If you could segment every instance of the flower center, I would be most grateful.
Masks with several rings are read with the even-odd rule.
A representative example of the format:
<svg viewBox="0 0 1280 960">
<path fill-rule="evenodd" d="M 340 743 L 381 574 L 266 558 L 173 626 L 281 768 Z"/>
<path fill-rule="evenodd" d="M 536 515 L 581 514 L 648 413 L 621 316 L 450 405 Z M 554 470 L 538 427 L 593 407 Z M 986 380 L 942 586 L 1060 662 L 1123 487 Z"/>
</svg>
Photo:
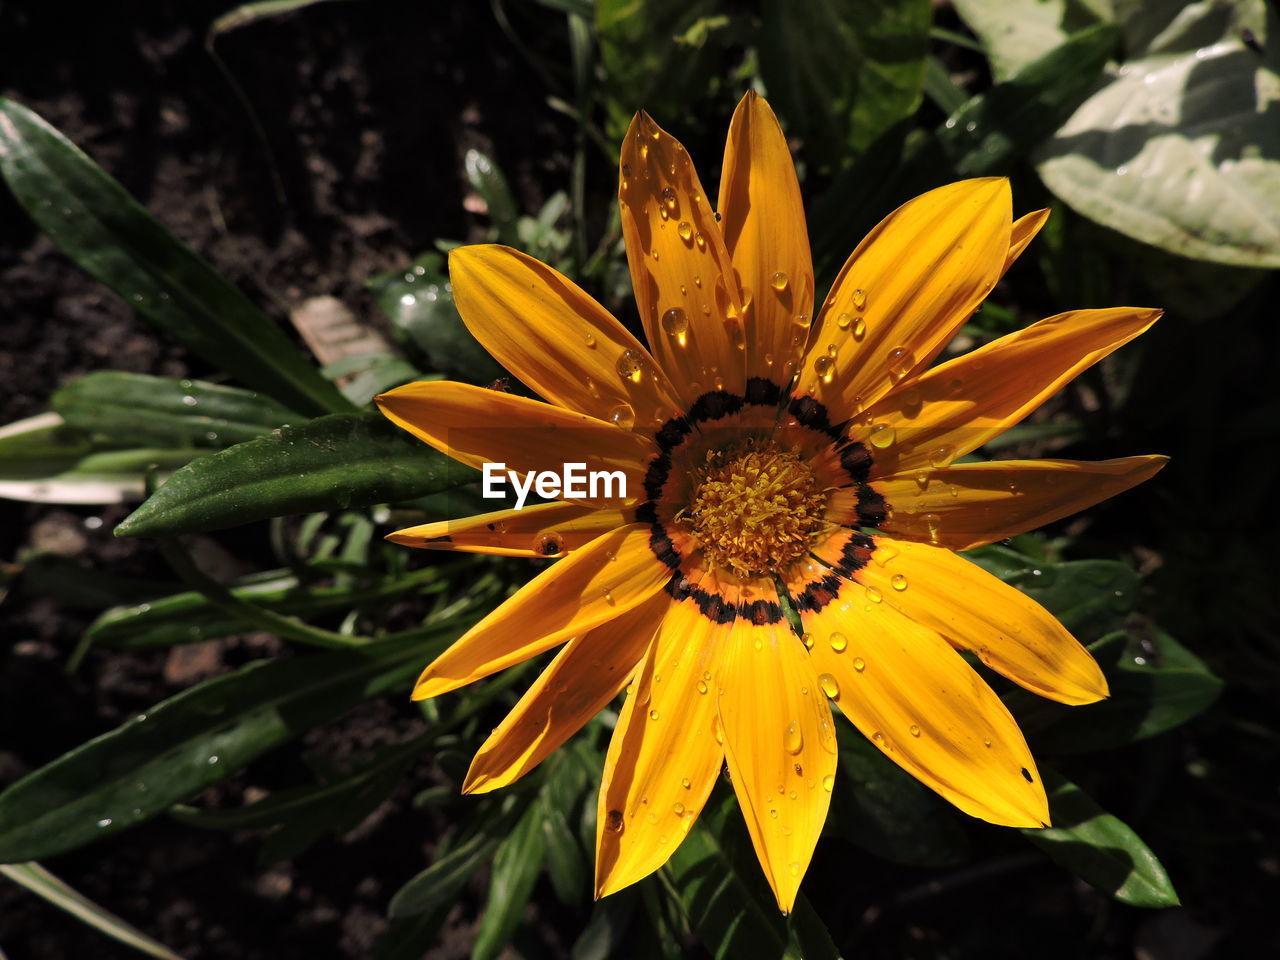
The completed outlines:
<svg viewBox="0 0 1280 960">
<path fill-rule="evenodd" d="M 705 464 L 693 472 L 693 493 L 687 507 L 677 519 L 696 536 L 710 561 L 743 577 L 777 571 L 807 554 L 812 536 L 822 526 L 827 497 L 809 464 L 768 440 L 753 439 L 708 454 Z"/>
</svg>

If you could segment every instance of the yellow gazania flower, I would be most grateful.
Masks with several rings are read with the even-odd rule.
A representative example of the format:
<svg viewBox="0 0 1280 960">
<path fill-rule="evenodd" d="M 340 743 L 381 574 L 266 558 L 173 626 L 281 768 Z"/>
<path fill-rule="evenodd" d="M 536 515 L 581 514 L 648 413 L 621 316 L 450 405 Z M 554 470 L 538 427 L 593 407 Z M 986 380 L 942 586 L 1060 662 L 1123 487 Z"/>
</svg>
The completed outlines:
<svg viewBox="0 0 1280 960">
<path fill-rule="evenodd" d="M 622 889 L 661 866 L 690 829 L 726 762 L 758 856 L 783 912 L 790 910 L 828 811 L 837 760 L 830 700 L 891 759 L 967 813 L 1000 825 L 1041 826 L 1050 818 L 1034 759 L 1008 710 L 958 652 L 964 650 L 1023 687 L 1064 704 L 1082 704 L 1107 696 L 1106 679 L 1085 649 L 1041 606 L 955 553 L 1022 532 L 1080 510 L 1154 475 L 1166 458 L 1148 455 L 1095 463 L 1054 460 L 951 464 L 1020 420 L 1074 376 L 1150 326 L 1160 311 L 1138 308 L 1079 310 L 1056 315 L 936 367 L 930 364 L 1038 231 L 1046 210 L 1012 221 L 1009 184 L 1001 178 L 972 179 L 935 189 L 891 212 L 853 252 L 812 323 L 814 282 L 801 196 L 786 141 L 766 101 L 749 92 L 730 124 L 716 215 L 684 148 L 641 112 L 621 147 L 620 208 L 637 304 L 652 353 L 570 279 L 514 250 L 492 244 L 458 248 L 449 257 L 456 303 L 470 331 L 504 366 L 549 403 L 457 383 L 414 383 L 379 397 L 385 415 L 426 442 L 473 467 L 490 460 L 524 472 L 576 461 L 623 472 L 638 501 L 622 509 L 599 501 L 560 502 L 402 530 L 389 538 L 410 546 L 522 556 L 568 554 L 524 586 L 425 669 L 413 695 L 435 697 L 563 644 L 559 654 L 479 750 L 462 789 L 475 794 L 507 785 L 529 771 L 630 684 L 609 748 L 598 803 L 596 896 Z M 806 632 L 797 637 L 783 616 L 778 590 L 788 593 Z M 564 438 L 547 450 L 546 429 Z"/>
</svg>

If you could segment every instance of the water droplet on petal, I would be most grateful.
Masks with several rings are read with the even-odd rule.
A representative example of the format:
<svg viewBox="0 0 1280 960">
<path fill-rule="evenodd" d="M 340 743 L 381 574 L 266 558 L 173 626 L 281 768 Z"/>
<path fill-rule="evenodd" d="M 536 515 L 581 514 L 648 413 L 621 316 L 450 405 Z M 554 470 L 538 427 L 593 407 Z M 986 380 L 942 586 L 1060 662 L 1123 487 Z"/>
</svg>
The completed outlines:
<svg viewBox="0 0 1280 960">
<path fill-rule="evenodd" d="M 655 721 L 659 719 L 659 712 L 655 709 L 651 709 L 649 712 L 649 716 L 651 720 Z"/>
<path fill-rule="evenodd" d="M 912 736 L 917 738 L 921 736 L 921 728 L 917 725 L 913 724 L 909 727 L 909 731 Z"/>
<path fill-rule="evenodd" d="M 819 683 L 826 696 L 832 699 L 839 699 L 840 691 L 837 681 L 830 673 L 824 673 L 819 676 Z"/>
<path fill-rule="evenodd" d="M 624 819 L 621 811 L 614 809 L 607 812 L 606 824 L 609 830 L 613 832 L 619 832 L 623 829 Z"/>
<path fill-rule="evenodd" d="M 787 727 L 784 736 L 784 747 L 788 753 L 794 754 L 798 754 L 801 750 L 803 746 L 803 737 L 799 728 L 793 723 Z"/>
<path fill-rule="evenodd" d="M 788 278 L 785 272 L 779 271 L 773 274 L 770 280 L 770 284 L 774 290 L 781 292 L 788 286 Z"/>
<path fill-rule="evenodd" d="M 825 775 L 822 781 L 822 784 L 825 791 L 832 792 L 834 784 L 834 777 L 831 775 Z"/>
<path fill-rule="evenodd" d="M 684 805 L 682 803 L 676 802 L 673 807 L 673 811 L 677 817 L 683 816 L 685 809 Z"/>
<path fill-rule="evenodd" d="M 929 461 L 932 466 L 940 469 L 949 466 L 954 452 L 951 447 L 945 445 L 936 449 L 929 454 Z"/>
<path fill-rule="evenodd" d="M 677 228 L 677 231 L 680 238 L 687 243 L 692 241 L 693 235 L 692 225 L 687 221 L 680 221 Z"/>
<path fill-rule="evenodd" d="M 881 449 L 886 449 L 894 443 L 896 438 L 896 431 L 893 426 L 887 423 L 877 423 L 872 426 L 868 435 L 869 442 L 874 446 Z"/>
<path fill-rule="evenodd" d="M 564 553 L 564 544 L 563 539 L 556 531 L 543 531 L 534 537 L 533 550 L 536 555 L 546 557 L 554 557 Z"/>
<path fill-rule="evenodd" d="M 838 314 L 836 321 L 837 327 L 841 330 L 848 330 L 851 326 L 854 319 L 851 314 L 846 312 Z"/>
<path fill-rule="evenodd" d="M 590 349 L 594 349 L 597 344 L 597 339 L 593 334 L 587 333 L 584 338 L 585 345 Z"/>
<path fill-rule="evenodd" d="M 891 584 L 894 590 L 901 591 L 905 591 L 908 587 L 908 581 L 905 575 L 900 573 L 894 575 L 891 579 Z"/>
<path fill-rule="evenodd" d="M 674 307 L 664 312 L 661 318 L 661 324 L 663 329 L 668 335 L 676 338 L 680 346 L 685 346 L 689 326 L 687 316 L 684 310 L 678 307 Z"/>
<path fill-rule="evenodd" d="M 914 363 L 914 356 L 904 347 L 897 347 L 890 351 L 887 357 L 886 364 L 891 380 L 895 383 L 900 382 L 910 373 Z"/>
<path fill-rule="evenodd" d="M 848 644 L 847 638 L 842 632 L 832 632 L 829 639 L 832 650 L 838 653 L 842 652 L 846 649 Z"/>
<path fill-rule="evenodd" d="M 620 354 L 616 363 L 617 372 L 623 379 L 638 383 L 643 379 L 644 369 L 644 358 L 638 351 L 629 348 Z"/>
<path fill-rule="evenodd" d="M 852 295 L 851 300 L 854 307 L 860 310 L 865 306 L 867 297 L 866 292 L 861 289 L 855 289 Z"/>
<path fill-rule="evenodd" d="M 814 370 L 816 375 L 825 383 L 830 383 L 834 376 L 834 372 L 835 364 L 832 358 L 826 355 L 821 355 L 814 362 Z"/>
<path fill-rule="evenodd" d="M 635 423 L 635 411 L 629 404 L 623 403 L 615 406 L 610 410 L 607 418 L 609 422 L 624 429 L 629 429 L 633 427 Z"/>
<path fill-rule="evenodd" d="M 864 659 L 860 657 L 855 657 L 853 661 L 854 670 L 860 673 L 864 671 L 866 667 L 866 664 Z"/>
<path fill-rule="evenodd" d="M 696 685 L 696 688 L 699 694 L 705 695 L 708 691 L 708 687 L 705 681 L 699 680 Z"/>
<path fill-rule="evenodd" d="M 864 319 L 860 317 L 854 321 L 852 328 L 852 336 L 856 341 L 860 341 L 865 337 L 866 331 L 866 323 Z"/>
</svg>

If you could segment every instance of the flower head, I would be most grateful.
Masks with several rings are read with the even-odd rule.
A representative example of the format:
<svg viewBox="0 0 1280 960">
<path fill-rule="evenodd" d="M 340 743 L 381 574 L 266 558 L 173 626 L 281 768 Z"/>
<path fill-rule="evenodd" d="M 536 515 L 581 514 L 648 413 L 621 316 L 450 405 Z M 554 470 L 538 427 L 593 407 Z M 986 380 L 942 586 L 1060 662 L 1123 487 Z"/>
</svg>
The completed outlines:
<svg viewBox="0 0 1280 960">
<path fill-rule="evenodd" d="M 463 790 L 490 791 L 523 776 L 624 689 L 629 689 L 608 750 L 599 798 L 596 894 L 617 891 L 661 866 L 689 830 L 726 763 L 755 848 L 782 911 L 789 911 L 827 815 L 837 768 L 832 703 L 891 759 L 967 813 L 998 824 L 1040 827 L 1050 817 L 1036 765 L 1010 713 L 959 651 L 1039 695 L 1074 705 L 1106 696 L 1106 680 L 1085 649 L 1041 606 L 954 552 L 1002 539 L 1075 512 L 1152 476 L 1165 460 L 1154 455 L 1091 463 L 1057 460 L 955 462 L 1023 418 L 1071 378 L 1150 326 L 1160 311 L 1134 308 L 1071 310 L 939 365 L 930 365 L 1044 223 L 1045 210 L 1012 220 L 1009 184 L 999 177 L 964 181 L 932 190 L 888 215 L 852 253 L 824 302 L 817 304 L 799 184 L 782 131 L 764 100 L 748 93 L 732 118 L 716 214 L 685 149 L 641 112 L 622 144 L 619 201 L 634 290 L 649 350 L 572 281 L 516 250 L 490 245 L 456 248 L 449 259 L 456 300 L 467 327 L 509 371 L 548 402 L 447 382 L 413 383 L 378 398 L 388 418 L 471 466 L 500 461 L 518 471 L 545 470 L 553 459 L 588 462 L 625 475 L 631 501 L 581 498 L 403 530 L 389 538 L 412 546 L 527 556 L 563 556 L 480 622 L 423 672 L 413 696 L 434 697 L 561 645 L 557 657 L 478 751 Z M 802 635 L 788 625 L 783 602 L 798 613 Z"/>
</svg>

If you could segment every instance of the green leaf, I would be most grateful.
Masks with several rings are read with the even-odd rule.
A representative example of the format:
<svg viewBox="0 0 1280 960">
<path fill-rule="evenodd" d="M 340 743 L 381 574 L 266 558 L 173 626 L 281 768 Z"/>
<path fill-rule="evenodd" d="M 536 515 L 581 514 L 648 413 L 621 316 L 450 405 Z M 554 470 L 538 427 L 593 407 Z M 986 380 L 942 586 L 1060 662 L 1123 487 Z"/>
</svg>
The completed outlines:
<svg viewBox="0 0 1280 960">
<path fill-rule="evenodd" d="M 208 33 L 212 37 L 267 19 L 332 0 L 259 0 L 243 4 L 218 17 L 210 26 Z"/>
<path fill-rule="evenodd" d="M 92 449 L 88 440 L 79 432 L 67 426 L 61 417 L 54 413 L 49 412 L 0 426 L 0 477 L 6 480 L 38 478 L 69 470 Z"/>
<path fill-rule="evenodd" d="M 488 215 L 500 242 L 510 245 L 517 243 L 519 239 L 516 230 L 518 212 L 505 176 L 490 157 L 478 150 L 470 149 L 464 157 L 464 167 L 467 180 L 485 204 Z"/>
<path fill-rule="evenodd" d="M 673 124 L 688 111 L 690 97 L 709 96 L 719 88 L 716 78 L 722 51 L 718 39 L 729 25 L 718 0 L 596 0 L 595 21 L 602 62 L 605 68 L 604 89 L 609 134 L 620 141 L 635 111 L 644 108 L 665 124 Z"/>
<path fill-rule="evenodd" d="M 208 450 L 190 449 L 139 449 L 135 450 L 114 450 L 90 453 L 82 457 L 68 468 L 51 475 L 18 479 L 0 477 L 0 497 L 40 503 L 54 503 L 80 505 L 102 505 L 136 501 L 144 498 L 147 474 L 158 472 L 162 477 L 206 454 Z"/>
<path fill-rule="evenodd" d="M 758 37 L 761 76 L 784 126 L 805 141 L 807 155 L 826 167 L 843 167 L 897 121 L 912 114 L 922 99 L 931 12 L 929 0 L 814 0 L 804 3 L 764 0 L 762 29 Z"/>
<path fill-rule="evenodd" d="M 955 0 L 954 7 L 964 21 L 979 37 L 990 60 L 993 75 L 998 82 L 1008 79 L 1034 60 L 1061 46 L 1070 34 L 1096 23 L 1110 20 L 1104 5 L 1110 6 L 1108 0 Z"/>
<path fill-rule="evenodd" d="M 831 813 L 825 831 L 845 838 L 871 853 L 887 860 L 912 866 L 935 867 L 962 862 L 969 850 L 966 836 L 946 803 L 886 757 L 855 730 L 847 729 L 839 739 L 839 779 L 833 792 Z"/>
<path fill-rule="evenodd" d="M 431 912 L 454 901 L 456 895 L 469 878 L 487 862 L 500 841 L 497 834 L 481 831 L 460 845 L 441 856 L 429 867 L 407 882 L 393 897 L 388 908 L 388 915 L 394 920 L 404 919 Z"/>
<path fill-rule="evenodd" d="M 564 810 L 550 803 L 546 803 L 543 824 L 546 867 L 558 899 L 569 906 L 581 903 L 588 894 L 588 884 L 585 858 L 566 817 Z"/>
<path fill-rule="evenodd" d="M 1002 547 L 989 547 L 967 552 L 965 556 L 1024 592 L 1047 609 L 1075 636 L 1085 642 L 1097 639 L 1117 629 L 1134 607 L 1141 583 L 1139 575 L 1123 562 L 1108 560 L 1087 560 L 1058 563 L 1039 562 Z"/>
<path fill-rule="evenodd" d="M 455 639 L 461 628 L 453 621 L 411 635 L 393 637 L 360 649 L 256 662 L 186 690 L 115 729 L 84 744 L 18 781 L 0 794 L 0 862 L 14 862 L 52 856 L 139 824 L 235 771 L 277 745 L 337 716 L 365 700 L 405 686 L 429 659 Z"/>
<path fill-rule="evenodd" d="M 538 876 L 542 870 L 546 847 L 542 824 L 545 817 L 545 804 L 541 801 L 531 804 L 499 848 L 495 856 L 486 905 L 482 913 L 471 953 L 472 960 L 493 960 L 507 944 L 523 916 Z"/>
<path fill-rule="evenodd" d="M 170 815 L 186 824 L 207 829 L 230 830 L 275 828 L 260 850 L 259 863 L 270 864 L 294 857 L 313 844 L 326 833 L 340 835 L 354 829 L 391 794 L 410 765 L 417 759 L 422 747 L 421 738 L 414 738 L 406 743 L 385 748 L 371 761 L 346 774 L 332 777 L 322 784 L 277 791 L 267 798 L 242 808 L 208 810 L 175 806 Z"/>
<path fill-rule="evenodd" d="M 70 426 L 90 434 L 96 442 L 130 446 L 227 447 L 262 435 L 298 416 L 279 404 L 254 392 L 193 380 L 182 380 L 106 370 L 88 374 L 59 389 L 50 400 L 51 406 Z"/>
<path fill-rule="evenodd" d="M 143 954 L 163 960 L 182 960 L 174 952 L 74 889 L 36 862 L 19 864 L 0 864 L 0 873 L 44 899 L 48 902 L 108 936 Z"/>
<path fill-rule="evenodd" d="M 376 306 L 390 322 L 397 340 L 408 350 L 415 351 L 433 369 L 467 382 L 487 383 L 503 375 L 504 371 L 472 335 L 463 323 L 454 304 L 451 285 L 444 274 L 442 255 L 432 252 L 419 257 L 407 270 L 386 273 L 370 279 L 367 284 Z"/>
<path fill-rule="evenodd" d="M 1159 908 L 1179 905 L 1179 900 L 1166 872 L 1156 856 L 1128 825 L 1104 810 L 1077 786 L 1051 771 L 1041 770 L 1050 791 L 1049 797 L 1051 818 L 1055 826 L 1043 829 L 1022 829 L 1023 834 L 1058 863 L 1102 892 L 1132 906 Z"/>
<path fill-rule="evenodd" d="M 335 388 L 323 379 L 278 326 L 262 314 L 243 293 L 216 273 L 206 262 L 178 240 L 93 161 L 39 116 L 16 102 L 0 99 L 0 171 L 18 201 L 46 234 L 83 269 L 121 295 L 134 308 L 174 339 L 252 388 L 272 396 L 291 409 L 310 415 L 351 409 Z"/>
<path fill-rule="evenodd" d="M 227 636 L 252 628 L 245 620 L 227 615 L 218 605 L 198 592 L 190 591 L 148 600 L 142 603 L 115 607 L 102 613 L 85 632 L 90 643 L 129 648 L 166 646 L 203 641 Z M 436 582 L 444 585 L 434 567 L 387 582 L 363 586 L 302 586 L 294 575 L 283 574 L 230 588 L 233 595 L 277 614 L 310 618 L 330 612 L 382 607 L 386 602 L 406 594 L 425 595 Z"/>
<path fill-rule="evenodd" d="M 224 450 L 179 470 L 116 529 L 117 536 L 163 537 L 219 529 L 270 517 L 345 509 L 378 503 L 403 501 L 448 489 L 471 480 L 475 473 L 419 442 L 377 414 L 338 414 L 276 431 L 270 435 Z"/>
<path fill-rule="evenodd" d="M 1126 24 L 1131 59 L 1036 152 L 1037 168 L 1046 185 L 1077 212 L 1128 236 L 1182 256 L 1236 266 L 1280 268 L 1280 123 L 1275 122 L 1280 91 L 1280 26 L 1262 0 L 1238 0 L 1232 3 L 1154 4 L 1138 8 Z M 1245 45 L 1240 36 L 1246 27 L 1259 39 L 1256 49 Z M 1147 43 L 1135 52 L 1134 38 Z"/>
<path fill-rule="evenodd" d="M 1070 36 L 1064 43 L 1022 67 L 1012 78 L 974 97 L 949 118 L 936 135 L 957 176 L 968 177 L 1010 173 L 1015 162 L 1028 154 L 1055 130 L 1087 96 L 1117 44 L 1118 30 L 1109 24 L 1097 24 Z"/>
<path fill-rule="evenodd" d="M 1059 754 L 1091 752 L 1141 741 L 1182 725 L 1212 705 L 1222 691 L 1222 681 L 1210 672 L 1203 662 L 1164 631 L 1137 623 L 1129 631 L 1115 633 L 1091 648 L 1107 674 L 1110 687 L 1109 699 L 1085 706 L 1059 709 L 1056 723 L 1034 736 L 1035 749 Z"/>
<path fill-rule="evenodd" d="M 704 945 L 717 960 L 777 960 L 788 953 L 787 929 L 750 849 L 733 794 L 721 792 L 718 800 L 714 797 L 673 855 L 667 867 L 688 919 Z"/>
</svg>

